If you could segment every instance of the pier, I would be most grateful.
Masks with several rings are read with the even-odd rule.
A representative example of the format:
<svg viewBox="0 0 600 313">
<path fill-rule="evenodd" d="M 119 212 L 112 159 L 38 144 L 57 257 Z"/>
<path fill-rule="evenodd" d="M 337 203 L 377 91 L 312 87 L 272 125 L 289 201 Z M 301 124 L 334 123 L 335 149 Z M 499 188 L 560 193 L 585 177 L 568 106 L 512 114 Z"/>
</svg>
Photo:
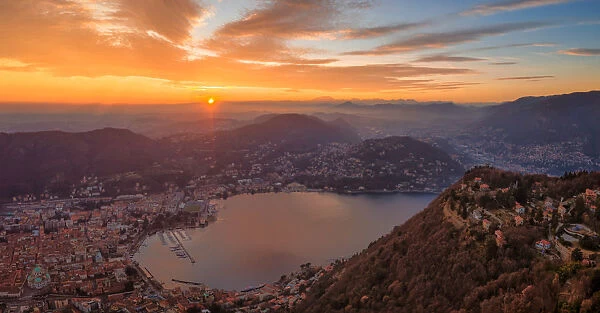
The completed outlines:
<svg viewBox="0 0 600 313">
<path fill-rule="evenodd" d="M 179 246 L 189 259 L 191 263 L 195 263 L 195 260 L 188 251 L 183 244 L 179 238 L 174 233 L 173 236 L 174 237 L 176 241 Z"/>
<path fill-rule="evenodd" d="M 197 286 L 201 286 L 203 287 L 205 286 L 201 283 L 197 282 L 187 281 L 176 279 L 172 279 L 173 282 L 184 284 Z"/>
</svg>

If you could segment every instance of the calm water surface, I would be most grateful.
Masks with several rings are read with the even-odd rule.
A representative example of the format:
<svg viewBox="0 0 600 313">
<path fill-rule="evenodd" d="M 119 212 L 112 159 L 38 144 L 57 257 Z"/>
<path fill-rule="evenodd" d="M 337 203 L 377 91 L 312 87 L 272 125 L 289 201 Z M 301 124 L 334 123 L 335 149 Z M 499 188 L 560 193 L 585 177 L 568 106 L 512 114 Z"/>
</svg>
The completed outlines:
<svg viewBox="0 0 600 313">
<path fill-rule="evenodd" d="M 190 229 L 186 230 L 191 239 L 182 243 L 197 262 L 193 264 L 187 259 L 178 258 L 167 246 L 163 245 L 158 235 L 150 237 L 134 258 L 143 266 L 147 267 L 156 278 L 167 286 L 173 286 L 171 279 L 202 282 L 213 288 L 240 290 L 246 287 L 276 281 L 281 275 L 297 270 L 301 264 L 308 262 L 315 264 L 327 264 L 334 258 L 350 256 L 366 247 L 371 241 L 375 240 L 423 209 L 436 195 L 428 194 L 342 195 L 327 193 L 279 193 L 275 194 L 241 195 L 223 201 L 224 207 L 219 213 L 217 221 L 202 229 Z"/>
</svg>

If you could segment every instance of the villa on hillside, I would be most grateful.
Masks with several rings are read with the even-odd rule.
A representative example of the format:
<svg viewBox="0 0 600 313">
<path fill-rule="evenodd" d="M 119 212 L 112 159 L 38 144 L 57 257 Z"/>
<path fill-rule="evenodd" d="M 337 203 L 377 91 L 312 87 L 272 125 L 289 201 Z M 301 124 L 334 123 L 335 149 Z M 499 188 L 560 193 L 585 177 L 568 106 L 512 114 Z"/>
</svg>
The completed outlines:
<svg viewBox="0 0 600 313">
<path fill-rule="evenodd" d="M 498 247 L 502 247 L 505 243 L 506 245 L 506 241 L 505 239 L 502 231 L 500 230 L 496 230 L 495 233 L 496 239 L 496 243 Z"/>
<path fill-rule="evenodd" d="M 515 212 L 519 214 L 524 214 L 525 212 L 525 207 L 522 206 L 519 202 L 515 202 Z"/>
<path fill-rule="evenodd" d="M 524 219 L 520 216 L 515 216 L 514 218 L 515 224 L 516 226 L 520 226 L 524 224 Z"/>
<path fill-rule="evenodd" d="M 485 219 L 482 221 L 482 225 L 484 229 L 484 230 L 488 231 L 491 225 L 491 222 L 489 220 Z"/>
<path fill-rule="evenodd" d="M 536 249 L 540 250 L 543 252 L 547 251 L 548 250 L 552 247 L 552 244 L 547 240 L 543 239 L 538 241 L 537 241 L 535 245 Z"/>
</svg>

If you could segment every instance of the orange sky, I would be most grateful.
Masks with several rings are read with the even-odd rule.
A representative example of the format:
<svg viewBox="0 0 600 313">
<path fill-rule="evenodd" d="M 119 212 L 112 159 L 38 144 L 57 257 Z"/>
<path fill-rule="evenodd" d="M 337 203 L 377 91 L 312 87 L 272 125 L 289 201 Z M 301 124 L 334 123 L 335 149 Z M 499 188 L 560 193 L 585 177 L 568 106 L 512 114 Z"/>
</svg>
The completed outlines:
<svg viewBox="0 0 600 313">
<path fill-rule="evenodd" d="M 0 2 L 0 88 L 1 102 L 86 103 L 178 103 L 203 102 L 212 96 L 218 101 L 268 100 L 306 100 L 324 96 L 340 99 L 361 98 L 436 100 L 450 100 L 460 102 L 485 102 L 511 100 L 526 95 L 542 95 L 599 89 L 598 50 L 559 42 L 536 43 L 529 39 L 550 28 L 560 27 L 543 21 L 514 21 L 477 26 L 479 20 L 489 20 L 493 10 L 466 7 L 444 25 L 430 21 L 435 17 L 384 16 L 371 1 L 241 1 L 233 5 L 231 1 L 159 0 L 22 0 Z M 515 42 L 530 42 L 503 52 L 501 45 L 510 46 L 512 35 Z M 379 18 L 384 25 L 374 25 Z M 569 1 L 547 1 L 552 4 Z M 499 35 L 503 41 L 492 41 Z M 383 1 L 383 6 L 396 3 Z"/>
</svg>

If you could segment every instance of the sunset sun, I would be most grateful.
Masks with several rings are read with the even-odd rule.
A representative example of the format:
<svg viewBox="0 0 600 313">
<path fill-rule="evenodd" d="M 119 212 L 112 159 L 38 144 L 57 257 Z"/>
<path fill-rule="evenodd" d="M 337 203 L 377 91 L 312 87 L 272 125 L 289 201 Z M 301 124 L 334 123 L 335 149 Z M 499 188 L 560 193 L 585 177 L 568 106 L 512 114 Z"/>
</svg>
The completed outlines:
<svg viewBox="0 0 600 313">
<path fill-rule="evenodd" d="M 207 101 L 209 105 L 215 104 L 213 103 L 215 102 L 214 98 L 210 97 L 212 98 L 207 99 L 209 100 Z"/>
</svg>

